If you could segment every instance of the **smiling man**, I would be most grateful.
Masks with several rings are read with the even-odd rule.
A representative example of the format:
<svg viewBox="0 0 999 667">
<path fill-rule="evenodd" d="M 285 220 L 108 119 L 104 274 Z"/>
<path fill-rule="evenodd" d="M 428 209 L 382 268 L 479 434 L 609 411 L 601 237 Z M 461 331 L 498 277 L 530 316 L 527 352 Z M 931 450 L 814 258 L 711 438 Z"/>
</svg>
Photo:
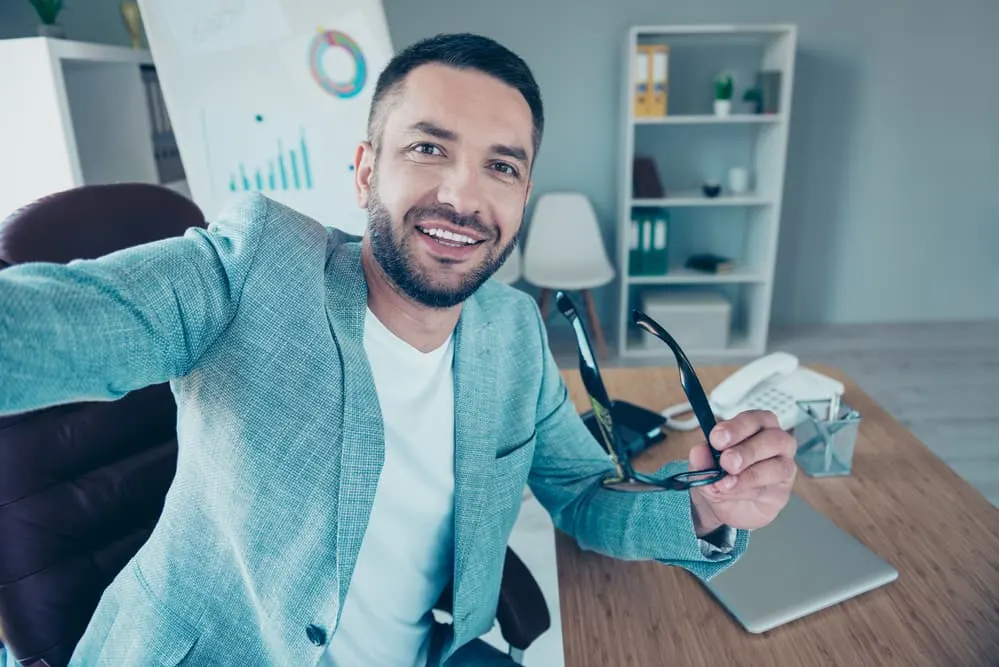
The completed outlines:
<svg viewBox="0 0 999 667">
<path fill-rule="evenodd" d="M 313 665 L 405 667 L 508 664 L 510 659 L 478 639 L 494 622 L 507 541 L 526 486 L 580 547 L 623 559 L 657 560 L 707 579 L 729 565 L 747 548 L 748 530 L 768 524 L 786 503 L 794 476 L 793 441 L 769 413 L 746 413 L 720 423 L 711 437 L 730 476 L 714 485 L 682 493 L 619 493 L 601 487 L 613 468 L 575 411 L 550 352 L 539 311 L 529 296 L 489 279 L 516 245 L 543 131 L 542 97 L 525 62 L 495 42 L 475 35 L 443 35 L 417 43 L 396 56 L 380 76 L 371 109 L 369 135 L 354 157 L 358 203 L 370 213 L 364 237 L 347 236 L 257 194 L 239 200 L 206 230 L 67 265 L 27 264 L 0 270 L 0 415 L 81 400 L 113 400 L 134 389 L 169 380 L 177 399 L 179 458 L 174 481 L 154 533 L 106 591 L 73 656 L 75 665 Z M 706 442 L 662 473 L 710 464 Z M 453 623 L 437 624 L 430 612 L 446 589 L 452 592 Z"/>
</svg>

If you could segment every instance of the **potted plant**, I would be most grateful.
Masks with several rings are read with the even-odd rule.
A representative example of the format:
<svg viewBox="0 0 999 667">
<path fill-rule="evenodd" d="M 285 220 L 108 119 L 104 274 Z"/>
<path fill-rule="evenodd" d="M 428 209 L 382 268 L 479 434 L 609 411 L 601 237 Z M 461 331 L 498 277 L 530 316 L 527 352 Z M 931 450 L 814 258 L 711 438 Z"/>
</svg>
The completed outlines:
<svg viewBox="0 0 999 667">
<path fill-rule="evenodd" d="M 63 4 L 62 0 L 30 0 L 41 22 L 37 28 L 37 34 L 44 37 L 65 38 L 65 33 L 57 21 L 58 16 L 63 8 Z"/>
<path fill-rule="evenodd" d="M 727 73 L 722 73 L 717 76 L 715 80 L 715 89 L 714 110 L 715 116 L 728 116 L 731 112 L 732 102 L 732 98 L 734 87 L 734 80 L 731 74 Z"/>
</svg>

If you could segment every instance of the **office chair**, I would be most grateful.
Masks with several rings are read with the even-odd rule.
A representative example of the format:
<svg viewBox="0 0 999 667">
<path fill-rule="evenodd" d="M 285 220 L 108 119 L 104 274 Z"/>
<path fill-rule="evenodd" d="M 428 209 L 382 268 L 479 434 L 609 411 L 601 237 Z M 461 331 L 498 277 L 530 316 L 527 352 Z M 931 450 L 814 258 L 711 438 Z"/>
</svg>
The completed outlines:
<svg viewBox="0 0 999 667">
<path fill-rule="evenodd" d="M 26 667 L 64 667 L 84 632 L 104 590 L 146 541 L 159 517 L 177 466 L 176 405 L 167 383 L 137 390 L 116 401 L 65 405 L 0 418 L 0 664 L 5 650 Z M 76 188 L 50 195 L 17 210 L 0 223 L 0 269 L 29 261 L 67 262 L 76 258 L 95 258 L 126 247 L 182 234 L 192 226 L 206 227 L 204 215 L 192 201 L 167 188 L 149 184 L 125 183 Z M 508 548 L 497 614 L 501 632 L 515 658 L 551 626 L 548 609 L 539 587 L 521 560 Z M 437 606 L 448 614 L 449 588 Z"/>
</svg>

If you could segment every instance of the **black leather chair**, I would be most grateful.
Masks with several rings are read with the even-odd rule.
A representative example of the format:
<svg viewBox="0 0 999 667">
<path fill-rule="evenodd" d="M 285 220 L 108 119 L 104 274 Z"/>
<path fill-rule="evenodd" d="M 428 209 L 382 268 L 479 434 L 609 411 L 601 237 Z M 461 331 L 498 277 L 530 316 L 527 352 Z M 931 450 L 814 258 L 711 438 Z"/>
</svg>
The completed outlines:
<svg viewBox="0 0 999 667">
<path fill-rule="evenodd" d="M 114 402 L 78 403 L 0 418 L 0 642 L 24 667 L 65 666 L 89 621 L 105 588 L 147 539 L 160 514 L 176 465 L 176 406 L 167 384 L 137 390 Z M 126 247 L 182 234 L 191 226 L 206 226 L 202 211 L 188 199 L 166 188 L 148 184 L 127 183 L 76 188 L 45 197 L 11 214 L 0 223 L 0 268 L 31 261 L 67 262 L 75 258 L 95 258 Z M 551 626 L 549 614 L 542 592 L 522 561 L 508 548 L 497 617 L 501 632 L 516 657 Z M 446 590 L 437 608 L 449 613 L 450 594 Z"/>
</svg>

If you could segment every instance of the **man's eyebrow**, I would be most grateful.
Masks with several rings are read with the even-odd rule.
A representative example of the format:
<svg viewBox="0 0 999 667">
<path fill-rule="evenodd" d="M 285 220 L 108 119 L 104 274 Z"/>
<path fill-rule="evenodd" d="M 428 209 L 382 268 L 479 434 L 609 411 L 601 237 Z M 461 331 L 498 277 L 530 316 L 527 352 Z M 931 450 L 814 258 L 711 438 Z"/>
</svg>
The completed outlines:
<svg viewBox="0 0 999 667">
<path fill-rule="evenodd" d="M 524 148 L 517 146 L 511 146 L 499 144 L 496 144 L 491 147 L 491 151 L 497 154 L 506 156 L 520 161 L 525 164 L 527 163 L 527 153 Z"/>
<path fill-rule="evenodd" d="M 442 127 L 430 121 L 418 121 L 410 126 L 409 130 L 413 132 L 426 134 L 442 140 L 451 141 L 456 141 L 458 137 L 457 133 Z M 490 147 L 491 152 L 511 158 L 527 164 L 528 160 L 527 151 L 523 148 L 519 146 L 513 146 L 502 144 L 495 144 Z"/>
<path fill-rule="evenodd" d="M 410 131 L 427 134 L 439 139 L 453 141 L 457 139 L 457 134 L 453 131 L 441 127 L 429 121 L 420 121 L 410 126 Z"/>
</svg>

